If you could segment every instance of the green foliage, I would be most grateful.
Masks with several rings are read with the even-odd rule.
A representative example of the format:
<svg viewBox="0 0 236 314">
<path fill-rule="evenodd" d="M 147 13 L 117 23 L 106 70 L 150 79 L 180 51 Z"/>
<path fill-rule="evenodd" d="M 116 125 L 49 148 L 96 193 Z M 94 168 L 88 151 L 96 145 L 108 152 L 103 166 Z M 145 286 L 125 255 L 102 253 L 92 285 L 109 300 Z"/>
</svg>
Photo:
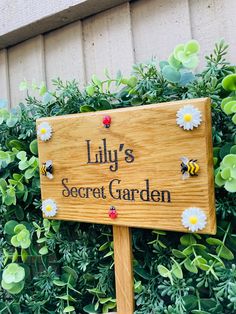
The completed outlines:
<svg viewBox="0 0 236 314">
<path fill-rule="evenodd" d="M 17 224 L 14 228 L 14 234 L 11 239 L 11 244 L 15 247 L 19 247 L 23 249 L 27 249 L 30 246 L 31 242 L 30 238 L 30 234 L 29 230 L 27 230 L 26 226 L 22 224 Z"/>
<path fill-rule="evenodd" d="M 195 40 L 184 44 L 178 45 L 167 60 L 159 63 L 152 59 L 149 63 L 136 64 L 130 77 L 125 77 L 119 71 L 114 79 L 105 69 L 105 80 L 100 80 L 95 74 L 86 88 L 81 90 L 76 81 L 63 82 L 59 79 L 53 81 L 54 91 L 48 91 L 44 83 L 38 86 L 34 83 L 22 82 L 19 89 L 27 91 L 26 105 L 22 104 L 10 112 L 6 108 L 6 102 L 0 100 L 0 227 L 0 263 L 2 280 L 0 294 L 0 312 L 4 314 L 11 313 L 43 314 L 48 313 L 105 313 L 115 310 L 116 304 L 114 286 L 114 257 L 111 227 L 105 226 L 42 219 L 38 164 L 38 152 L 35 128 L 35 119 L 41 117 L 110 109 L 191 98 L 210 97 L 212 101 L 212 112 L 216 193 L 216 204 L 218 219 L 218 228 L 217 235 L 213 237 L 169 232 L 133 229 L 134 268 L 135 278 L 134 284 L 136 307 L 135 314 L 161 313 L 166 314 L 233 314 L 236 310 L 236 268 L 235 264 L 236 244 L 236 202 L 235 179 L 236 133 L 234 117 L 235 111 L 235 68 L 224 59 L 228 46 L 222 41 L 216 44 L 213 53 L 206 57 L 206 67 L 201 73 L 193 74 L 193 70 L 198 64 L 199 45 Z M 38 93 L 38 97 L 30 97 L 30 89 Z"/>
<path fill-rule="evenodd" d="M 227 191 L 234 193 L 236 192 L 236 154 L 227 154 L 223 159 L 217 172 L 215 179 L 216 184 L 219 186 L 224 186 Z"/>
<path fill-rule="evenodd" d="M 4 270 L 2 276 L 2 280 L 1 284 L 3 288 L 9 292 L 11 294 L 19 294 L 22 290 L 24 287 L 25 272 L 24 268 L 15 263 L 11 263 L 7 265 L 7 266 Z"/>
<path fill-rule="evenodd" d="M 221 105 L 222 110 L 228 115 L 234 114 L 233 115 L 232 120 L 235 125 L 236 123 L 236 74 L 230 74 L 225 77 L 222 82 L 222 85 L 225 90 L 231 92 L 229 96 L 223 99 Z"/>
<path fill-rule="evenodd" d="M 184 44 L 180 44 L 176 46 L 173 52 L 169 57 L 167 62 L 161 62 L 160 65 L 164 78 L 170 82 L 174 83 L 178 83 L 184 86 L 194 80 L 195 78 L 194 74 L 189 70 L 196 68 L 199 62 L 198 55 L 200 48 L 199 44 L 196 40 L 192 40 Z"/>
</svg>

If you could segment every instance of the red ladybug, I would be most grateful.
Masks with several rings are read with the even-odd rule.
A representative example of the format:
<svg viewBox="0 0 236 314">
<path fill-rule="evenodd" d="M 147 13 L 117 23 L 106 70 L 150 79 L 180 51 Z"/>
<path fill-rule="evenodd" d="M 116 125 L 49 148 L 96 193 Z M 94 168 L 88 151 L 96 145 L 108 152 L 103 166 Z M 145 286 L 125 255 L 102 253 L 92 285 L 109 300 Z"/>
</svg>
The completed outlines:
<svg viewBox="0 0 236 314">
<path fill-rule="evenodd" d="M 116 219 L 118 215 L 116 210 L 114 206 L 111 206 L 108 215 L 109 213 L 109 217 L 112 219 Z"/>
<path fill-rule="evenodd" d="M 111 123 L 111 117 L 109 116 L 104 116 L 103 121 L 103 125 L 104 123 L 105 128 L 109 128 Z"/>
</svg>

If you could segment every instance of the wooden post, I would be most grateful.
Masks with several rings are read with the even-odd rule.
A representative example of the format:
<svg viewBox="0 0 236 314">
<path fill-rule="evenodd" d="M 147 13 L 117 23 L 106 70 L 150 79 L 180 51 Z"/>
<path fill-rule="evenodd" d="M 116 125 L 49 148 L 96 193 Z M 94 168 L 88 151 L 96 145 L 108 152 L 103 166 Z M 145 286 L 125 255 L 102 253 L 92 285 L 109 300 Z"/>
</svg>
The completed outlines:
<svg viewBox="0 0 236 314">
<path fill-rule="evenodd" d="M 134 289 L 132 259 L 132 242 L 131 231 L 129 227 L 117 226 L 113 226 L 114 253 L 115 267 L 116 294 L 117 304 L 117 314 L 134 314 Z"/>
</svg>

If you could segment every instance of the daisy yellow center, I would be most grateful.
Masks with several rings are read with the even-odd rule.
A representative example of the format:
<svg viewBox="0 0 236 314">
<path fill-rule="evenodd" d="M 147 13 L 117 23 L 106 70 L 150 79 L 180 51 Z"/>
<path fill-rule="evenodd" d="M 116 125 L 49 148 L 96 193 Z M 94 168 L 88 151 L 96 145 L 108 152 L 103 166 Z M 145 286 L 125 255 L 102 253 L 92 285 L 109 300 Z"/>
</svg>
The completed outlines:
<svg viewBox="0 0 236 314">
<path fill-rule="evenodd" d="M 42 128 L 40 131 L 41 134 L 45 134 L 46 132 L 46 128 Z"/>
<path fill-rule="evenodd" d="M 52 206 L 50 205 L 46 205 L 45 209 L 46 209 L 47 212 L 50 212 L 52 210 Z"/>
<path fill-rule="evenodd" d="M 198 217 L 196 216 L 190 216 L 189 218 L 189 222 L 194 225 L 197 224 L 198 220 Z"/>
<path fill-rule="evenodd" d="M 183 118 L 185 122 L 191 122 L 192 120 L 192 114 L 186 113 L 188 114 L 185 114 Z"/>
</svg>

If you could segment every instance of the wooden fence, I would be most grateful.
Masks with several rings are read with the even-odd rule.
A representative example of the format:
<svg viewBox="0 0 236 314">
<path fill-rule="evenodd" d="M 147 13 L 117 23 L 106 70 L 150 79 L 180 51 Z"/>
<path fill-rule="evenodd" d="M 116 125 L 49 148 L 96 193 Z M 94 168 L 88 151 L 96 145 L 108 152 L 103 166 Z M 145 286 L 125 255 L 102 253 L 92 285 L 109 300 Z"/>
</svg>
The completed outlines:
<svg viewBox="0 0 236 314">
<path fill-rule="evenodd" d="M 19 84 L 24 79 L 38 83 L 45 81 L 48 87 L 52 88 L 51 79 L 59 76 L 63 80 L 76 78 L 83 85 L 90 80 L 91 75 L 95 73 L 103 78 L 103 71 L 106 66 L 113 75 L 119 69 L 125 74 L 129 75 L 133 63 L 146 61 L 155 55 L 159 60 L 168 57 L 175 45 L 193 38 L 199 40 L 202 48 L 201 54 L 202 58 L 201 67 L 204 63 L 203 55 L 211 51 L 215 42 L 222 37 L 230 44 L 229 60 L 236 63 L 236 38 L 235 34 L 236 24 L 236 0 L 137 0 L 136 1 L 126 2 L 107 10 L 78 20 L 60 28 L 41 34 L 9 47 L 6 44 L 0 52 L 0 99 L 8 99 L 10 105 L 14 106 L 25 97 L 24 92 L 19 92 Z"/>
</svg>

